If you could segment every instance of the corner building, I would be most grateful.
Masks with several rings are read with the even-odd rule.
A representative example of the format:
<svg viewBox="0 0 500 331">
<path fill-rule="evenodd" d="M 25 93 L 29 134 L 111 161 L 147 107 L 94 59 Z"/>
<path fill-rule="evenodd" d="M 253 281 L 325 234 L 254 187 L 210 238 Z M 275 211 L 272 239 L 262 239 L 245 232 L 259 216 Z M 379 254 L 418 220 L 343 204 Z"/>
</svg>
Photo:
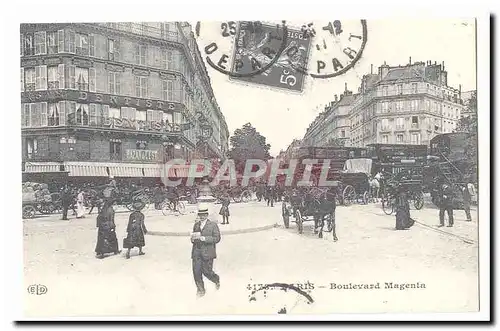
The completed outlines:
<svg viewBox="0 0 500 331">
<path fill-rule="evenodd" d="M 172 158 L 182 158 L 188 161 L 195 158 L 223 159 L 228 149 L 229 132 L 223 115 L 215 99 L 207 72 L 189 24 L 180 22 L 160 22 L 156 23 L 21 24 L 21 105 L 23 157 L 23 173 L 30 174 L 61 175 L 66 174 L 74 179 L 96 177 L 159 178 L 161 165 Z M 211 127 L 212 135 L 207 139 L 201 139 L 202 128 Z M 179 169 L 178 178 L 187 175 L 185 169 Z"/>
</svg>

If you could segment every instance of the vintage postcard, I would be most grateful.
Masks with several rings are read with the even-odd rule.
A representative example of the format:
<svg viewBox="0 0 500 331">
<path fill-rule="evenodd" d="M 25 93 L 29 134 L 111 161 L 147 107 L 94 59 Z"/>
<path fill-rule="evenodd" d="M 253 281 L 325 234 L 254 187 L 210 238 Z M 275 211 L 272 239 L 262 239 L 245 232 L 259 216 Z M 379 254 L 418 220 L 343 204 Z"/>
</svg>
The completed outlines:
<svg viewBox="0 0 500 331">
<path fill-rule="evenodd" d="M 480 303 L 480 295 L 490 285 L 479 280 L 487 265 L 479 264 L 480 250 L 489 250 L 489 243 L 480 228 L 489 226 L 489 219 L 478 211 L 488 179 L 478 176 L 478 125 L 481 112 L 488 113 L 488 104 L 480 110 L 477 68 L 478 19 L 474 18 L 347 18 L 288 20 L 277 15 L 277 20 L 157 21 L 21 22 L 20 27 L 20 88 L 22 172 L 22 198 L 23 262 L 22 310 L 24 319 L 79 318 L 144 318 L 188 320 L 236 316 L 274 316 L 287 321 L 302 315 L 335 320 L 335 314 L 480 313 L 490 309 Z"/>
</svg>

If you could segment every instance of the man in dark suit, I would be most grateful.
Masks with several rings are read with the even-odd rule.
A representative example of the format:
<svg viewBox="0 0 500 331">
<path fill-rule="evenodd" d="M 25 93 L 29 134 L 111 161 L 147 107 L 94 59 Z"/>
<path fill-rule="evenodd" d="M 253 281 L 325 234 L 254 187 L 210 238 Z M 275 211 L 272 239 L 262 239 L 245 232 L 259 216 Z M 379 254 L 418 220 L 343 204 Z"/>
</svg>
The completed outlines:
<svg viewBox="0 0 500 331">
<path fill-rule="evenodd" d="M 471 195 L 469 191 L 468 184 L 466 184 L 462 186 L 461 187 L 463 198 L 463 203 L 465 214 L 466 212 L 467 221 L 472 221 L 471 214 L 470 206 L 471 204 Z"/>
<path fill-rule="evenodd" d="M 200 297 L 205 295 L 205 290 L 203 278 L 203 275 L 211 281 L 215 283 L 217 289 L 220 289 L 220 278 L 213 270 L 213 261 L 216 257 L 216 244 L 220 242 L 221 238 L 220 232 L 217 224 L 208 219 L 208 206 L 205 204 L 200 204 L 198 208 L 198 218 L 193 227 L 193 233 L 191 234 L 192 250 L 191 254 L 194 279 L 197 287 L 197 295 Z"/>
<path fill-rule="evenodd" d="M 68 212 L 68 208 L 69 209 L 72 202 L 72 197 L 70 193 L 69 189 L 66 185 L 61 192 L 61 196 L 62 214 L 62 220 L 68 220 L 67 216 Z"/>
<path fill-rule="evenodd" d="M 445 211 L 448 215 L 448 227 L 453 227 L 454 222 L 453 211 L 453 192 L 451 186 L 447 185 L 448 184 L 443 184 L 441 188 L 440 195 L 440 206 L 439 217 L 440 223 L 437 227 L 443 227 L 445 224 L 444 217 Z"/>
</svg>

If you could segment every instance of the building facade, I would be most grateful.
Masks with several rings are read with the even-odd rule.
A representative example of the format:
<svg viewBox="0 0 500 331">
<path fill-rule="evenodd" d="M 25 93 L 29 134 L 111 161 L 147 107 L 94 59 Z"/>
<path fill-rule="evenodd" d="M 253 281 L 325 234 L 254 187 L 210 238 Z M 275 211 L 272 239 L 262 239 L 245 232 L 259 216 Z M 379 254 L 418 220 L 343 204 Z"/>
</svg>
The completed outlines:
<svg viewBox="0 0 500 331">
<path fill-rule="evenodd" d="M 371 73 L 363 76 L 358 95 L 347 90 L 347 85 L 343 94 L 328 105 L 310 125 L 303 139 L 303 146 L 316 146 L 339 145 L 355 147 L 362 147 L 374 143 L 397 144 L 429 144 L 430 140 L 437 134 L 453 132 L 465 108 L 460 89 L 448 86 L 447 79 L 447 73 L 444 69 L 444 64 L 433 63 L 429 61 L 410 64 L 403 66 L 389 66 L 385 64 L 379 67 L 377 74 Z"/>
<path fill-rule="evenodd" d="M 385 64 L 378 68 L 378 74 L 365 75 L 362 80 L 360 90 L 360 97 L 353 103 L 350 111 L 351 133 L 351 146 L 362 147 L 372 143 L 403 144 L 428 144 L 433 137 L 438 134 L 452 132 L 455 128 L 464 108 L 460 90 L 447 85 L 447 73 L 444 69 L 444 64 L 428 63 L 420 62 L 403 66 L 391 67 Z"/>
<path fill-rule="evenodd" d="M 302 142 L 303 146 L 316 146 L 320 147 L 330 145 L 338 145 L 349 146 L 350 140 L 350 112 L 351 106 L 358 96 L 350 91 L 346 87 L 344 93 L 339 96 L 335 95 L 335 101 L 330 102 L 325 108 L 323 112 L 319 114 L 315 120 L 307 130 Z"/>
<path fill-rule="evenodd" d="M 178 22 L 157 22 L 159 23 L 21 24 L 21 109 L 23 154 L 23 172 L 67 172 L 69 176 L 98 177 L 113 175 L 119 177 L 159 177 L 159 164 L 174 158 L 189 160 L 196 158 L 224 158 L 228 147 L 229 132 L 223 115 L 215 99 L 207 72 L 189 24 Z M 202 136 L 207 127 L 211 128 L 208 135 Z"/>
</svg>

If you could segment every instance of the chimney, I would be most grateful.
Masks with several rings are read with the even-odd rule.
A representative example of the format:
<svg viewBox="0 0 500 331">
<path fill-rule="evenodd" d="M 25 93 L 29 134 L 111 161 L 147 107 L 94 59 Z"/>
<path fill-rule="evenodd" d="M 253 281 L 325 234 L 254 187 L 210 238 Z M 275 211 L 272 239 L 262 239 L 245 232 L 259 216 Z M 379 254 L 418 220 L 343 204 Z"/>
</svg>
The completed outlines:
<svg viewBox="0 0 500 331">
<path fill-rule="evenodd" d="M 345 81 L 345 88 L 344 92 L 347 92 L 347 84 Z"/>
<path fill-rule="evenodd" d="M 338 100 L 338 97 L 336 93 L 335 95 L 335 102 L 339 101 Z"/>
<path fill-rule="evenodd" d="M 371 64 L 371 69 L 370 74 L 373 74 L 373 64 Z"/>
<path fill-rule="evenodd" d="M 444 71 L 445 70 L 444 61 L 442 61 L 442 70 Z"/>
<path fill-rule="evenodd" d="M 411 61 L 411 55 L 409 58 L 409 64 L 410 66 L 412 62 Z"/>
</svg>

